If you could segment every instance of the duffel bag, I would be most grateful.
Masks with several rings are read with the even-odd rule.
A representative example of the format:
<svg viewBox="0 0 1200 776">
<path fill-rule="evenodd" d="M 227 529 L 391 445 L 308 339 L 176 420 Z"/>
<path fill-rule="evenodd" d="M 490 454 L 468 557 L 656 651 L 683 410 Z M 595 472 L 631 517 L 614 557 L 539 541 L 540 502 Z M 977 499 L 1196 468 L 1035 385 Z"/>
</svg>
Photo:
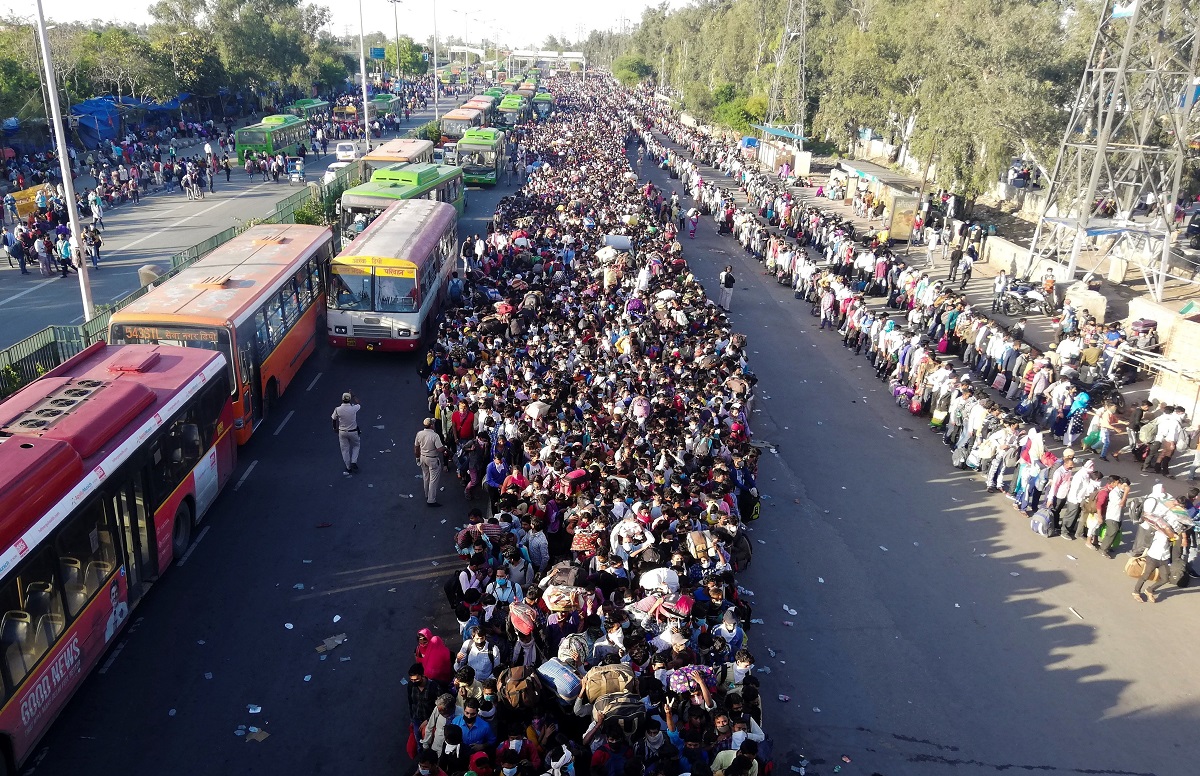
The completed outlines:
<svg viewBox="0 0 1200 776">
<path fill-rule="evenodd" d="M 558 585 L 550 585 L 543 594 L 542 599 L 550 611 L 556 612 L 575 611 L 581 609 L 589 592 L 583 588 Z"/>
<path fill-rule="evenodd" d="M 521 601 L 515 601 L 510 604 L 508 614 L 510 623 L 517 632 L 526 635 L 531 635 L 536 627 L 537 619 L 537 613 L 535 608 Z"/>
<path fill-rule="evenodd" d="M 498 678 L 499 698 L 512 709 L 527 708 L 533 708 L 537 706 L 544 688 L 541 678 L 533 668 L 524 666 L 514 666 L 503 671 Z"/>
<path fill-rule="evenodd" d="M 543 662 L 538 668 L 537 672 L 547 689 L 554 693 L 560 702 L 567 704 L 573 703 L 580 693 L 582 685 L 580 678 L 572 669 L 556 658 Z"/>
<path fill-rule="evenodd" d="M 637 685 L 637 678 L 631 666 L 623 663 L 596 666 L 589 670 L 583 679 L 582 692 L 585 700 L 594 703 L 603 697 L 613 693 L 629 692 L 636 691 Z"/>
<path fill-rule="evenodd" d="M 603 696 L 593 704 L 593 715 L 602 716 L 606 727 L 610 722 L 618 724 L 626 738 L 631 740 L 643 731 L 645 719 L 645 707 L 638 695 L 630 692 L 615 692 Z"/>
</svg>

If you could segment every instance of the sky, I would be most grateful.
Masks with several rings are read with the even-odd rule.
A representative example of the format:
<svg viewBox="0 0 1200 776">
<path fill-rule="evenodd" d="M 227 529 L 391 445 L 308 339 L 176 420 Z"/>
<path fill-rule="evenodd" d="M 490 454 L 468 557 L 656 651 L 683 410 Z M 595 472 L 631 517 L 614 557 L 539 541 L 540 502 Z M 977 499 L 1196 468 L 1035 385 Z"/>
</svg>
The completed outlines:
<svg viewBox="0 0 1200 776">
<path fill-rule="evenodd" d="M 483 29 L 501 30 L 493 36 L 503 43 L 517 47 L 540 46 L 548 35 L 576 40 L 581 24 L 584 38 L 590 29 L 619 30 L 623 17 L 628 25 L 640 18 L 643 9 L 652 4 L 646 0 L 607 0 L 603 3 L 567 2 L 556 0 L 404 0 L 399 6 L 400 32 L 422 42 L 433 33 L 435 2 L 439 37 L 451 35 L 477 42 Z M 150 22 L 147 0 L 132 0 L 129 5 L 119 4 L 119 14 L 107 3 L 103 4 L 104 11 L 98 15 L 95 0 L 42 0 L 45 15 L 49 20 L 84 21 L 96 19 L 141 23 Z M 361 0 L 365 31 L 382 31 L 391 36 L 394 31 L 392 5 L 386 0 Z M 332 32 L 339 35 L 359 30 L 359 3 L 331 0 L 315 3 L 332 8 Z M 34 0 L 0 0 L 0 11 L 20 16 L 32 16 L 37 9 Z M 684 0 L 671 0 L 673 5 L 682 5 Z M 465 20 L 461 10 L 474 20 Z"/>
</svg>

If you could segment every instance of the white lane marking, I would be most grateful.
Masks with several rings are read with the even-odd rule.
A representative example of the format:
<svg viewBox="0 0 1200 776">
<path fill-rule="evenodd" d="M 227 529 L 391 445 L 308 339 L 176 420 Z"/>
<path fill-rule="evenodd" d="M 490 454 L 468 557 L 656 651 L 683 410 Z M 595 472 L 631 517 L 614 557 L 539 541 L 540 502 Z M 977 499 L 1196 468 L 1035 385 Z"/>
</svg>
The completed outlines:
<svg viewBox="0 0 1200 776">
<path fill-rule="evenodd" d="M 274 435 L 278 436 L 285 426 L 295 413 L 294 409 L 287 414 L 283 420 L 279 425 L 274 433 Z"/>
<path fill-rule="evenodd" d="M 220 201 L 204 209 L 177 221 L 165 227 L 135 240 L 119 248 L 111 250 L 104 254 L 105 260 L 150 239 L 173 229 L 224 204 L 271 184 L 263 183 Z M 0 307 L 5 305 L 54 282 L 60 278 L 53 278 L 38 283 L 20 292 L 0 301 Z"/>
<path fill-rule="evenodd" d="M 257 460 L 253 460 L 248 466 L 243 475 L 234 487 L 234 491 L 236 492 L 248 478 L 258 462 Z"/>
<path fill-rule="evenodd" d="M 0 301 L 0 306 L 5 305 L 39 289 L 44 286 L 55 282 L 58 278 L 52 278 L 41 282 L 40 282 L 14 295 Z"/>
<path fill-rule="evenodd" d="M 208 532 L 211 526 L 205 526 L 192 544 L 180 559 L 178 560 L 176 565 L 180 567 L 184 565 L 190 557 L 200 542 Z"/>
<path fill-rule="evenodd" d="M 271 184 L 263 183 L 242 191 L 231 197 L 221 200 L 210 206 L 178 220 L 163 228 L 145 235 L 119 248 L 109 251 L 108 256 L 112 256 L 173 229 L 199 216 L 209 212 L 227 203 Z"/>
<path fill-rule="evenodd" d="M 114 649 L 112 653 L 99 670 L 98 674 L 105 674 L 111 667 L 123 649 L 127 642 L 124 638 Z"/>
<path fill-rule="evenodd" d="M 323 374 L 322 372 L 318 372 L 306 390 L 307 391 L 312 391 L 315 386 L 317 382 Z"/>
</svg>

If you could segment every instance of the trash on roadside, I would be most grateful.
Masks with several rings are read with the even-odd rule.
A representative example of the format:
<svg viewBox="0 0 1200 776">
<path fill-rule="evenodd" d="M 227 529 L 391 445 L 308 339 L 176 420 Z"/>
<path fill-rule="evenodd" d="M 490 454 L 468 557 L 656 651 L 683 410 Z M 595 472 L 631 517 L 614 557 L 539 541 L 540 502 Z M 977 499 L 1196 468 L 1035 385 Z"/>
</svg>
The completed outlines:
<svg viewBox="0 0 1200 776">
<path fill-rule="evenodd" d="M 304 590 L 306 586 L 302 583 L 298 583 L 294 585 L 293 584 L 293 589 L 300 590 Z"/>
<path fill-rule="evenodd" d="M 315 648 L 318 653 L 323 653 L 334 649 L 344 643 L 347 639 L 347 633 L 342 633 L 324 639 L 322 643 Z"/>
<path fill-rule="evenodd" d="M 175 711 L 177 710 L 173 708 L 169 710 L 168 714 L 171 718 L 172 717 L 176 716 L 177 711 Z"/>
<path fill-rule="evenodd" d="M 257 730 L 246 736 L 246 742 L 254 741 L 261 742 L 266 740 L 270 734 L 265 731 Z"/>
<path fill-rule="evenodd" d="M 292 623 L 285 623 L 284 626 L 286 629 L 290 630 L 294 627 Z"/>
<path fill-rule="evenodd" d="M 261 706 L 253 704 L 248 704 L 247 709 L 248 713 L 253 714 L 257 714 L 261 712 Z"/>
</svg>

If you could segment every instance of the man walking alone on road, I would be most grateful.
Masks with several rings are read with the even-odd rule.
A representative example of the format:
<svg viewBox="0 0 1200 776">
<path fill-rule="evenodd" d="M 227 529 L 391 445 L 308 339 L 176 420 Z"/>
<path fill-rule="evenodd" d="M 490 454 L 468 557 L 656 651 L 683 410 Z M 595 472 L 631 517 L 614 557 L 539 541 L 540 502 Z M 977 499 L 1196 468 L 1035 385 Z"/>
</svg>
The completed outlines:
<svg viewBox="0 0 1200 776">
<path fill-rule="evenodd" d="M 332 418 L 334 431 L 338 434 L 340 448 L 344 464 L 344 475 L 349 475 L 358 471 L 357 459 L 359 454 L 361 439 L 361 435 L 357 420 L 357 413 L 361 407 L 357 400 L 350 391 L 342 394 L 342 403 L 333 410 Z"/>
<path fill-rule="evenodd" d="M 414 442 L 414 456 L 420 468 L 422 476 L 427 505 L 431 507 L 441 507 L 437 500 L 438 484 L 442 470 L 442 461 L 446 449 L 437 433 L 433 430 L 434 420 L 427 417 L 424 421 L 424 428 L 417 433 Z"/>
<path fill-rule="evenodd" d="M 724 269 L 719 275 L 720 291 L 718 305 L 727 312 L 730 311 L 731 299 L 735 281 L 731 265 L 726 265 Z"/>
</svg>

